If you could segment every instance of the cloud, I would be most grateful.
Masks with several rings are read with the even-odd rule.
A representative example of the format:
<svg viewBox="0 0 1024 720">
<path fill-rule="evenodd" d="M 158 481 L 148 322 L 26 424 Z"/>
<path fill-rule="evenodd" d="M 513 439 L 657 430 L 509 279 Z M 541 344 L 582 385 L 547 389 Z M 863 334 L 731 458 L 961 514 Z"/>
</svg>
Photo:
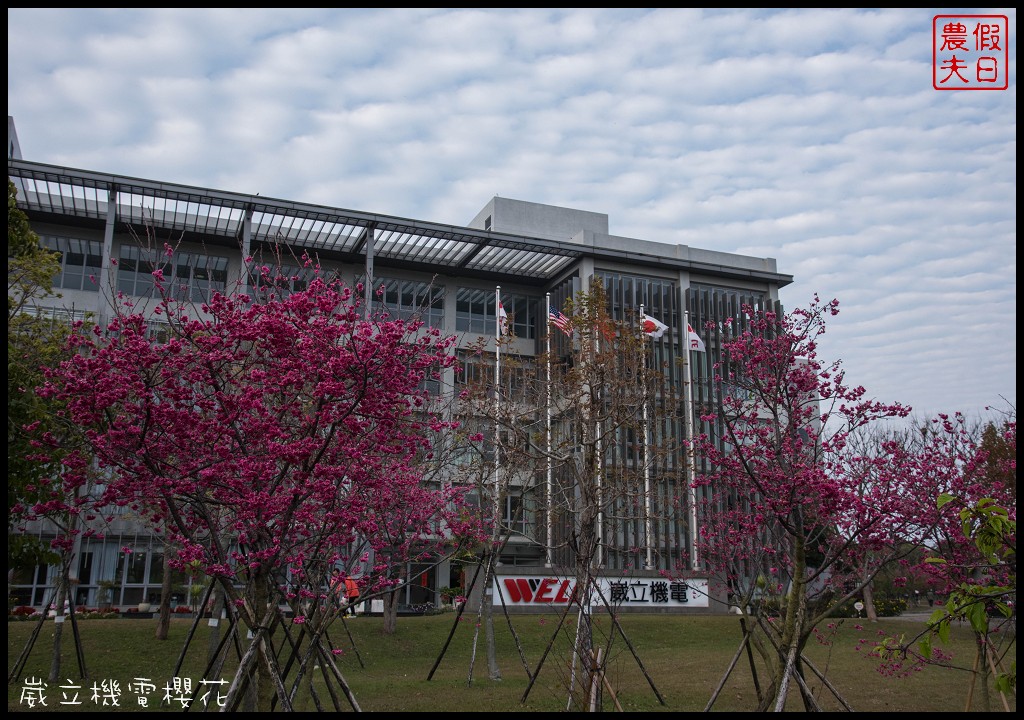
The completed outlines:
<svg viewBox="0 0 1024 720">
<path fill-rule="evenodd" d="M 795 277 L 780 295 L 788 307 L 806 304 L 814 293 L 840 298 L 842 313 L 831 322 L 823 347 L 844 360 L 849 377 L 876 397 L 901 399 L 926 413 L 981 410 L 1016 396 L 1016 17 L 1014 9 L 999 9 L 1010 18 L 1010 90 L 987 92 L 938 92 L 931 87 L 933 10 L 921 9 L 323 9 L 10 9 L 8 13 L 8 100 L 26 158 L 61 165 L 460 225 L 469 221 L 493 194 L 609 214 L 611 234 L 778 259 L 779 270 Z"/>
</svg>

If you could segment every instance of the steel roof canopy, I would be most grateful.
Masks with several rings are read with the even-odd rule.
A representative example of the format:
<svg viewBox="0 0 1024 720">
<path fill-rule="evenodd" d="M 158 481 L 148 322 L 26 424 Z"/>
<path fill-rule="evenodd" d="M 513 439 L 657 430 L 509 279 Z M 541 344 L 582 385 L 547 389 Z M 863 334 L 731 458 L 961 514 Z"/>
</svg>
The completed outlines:
<svg viewBox="0 0 1024 720">
<path fill-rule="evenodd" d="M 56 218 L 72 218 L 91 223 L 105 222 L 112 197 L 118 221 L 139 229 L 174 230 L 230 242 L 240 240 L 247 214 L 251 217 L 252 240 L 259 243 L 279 243 L 341 257 L 366 256 L 366 230 L 374 229 L 374 262 L 405 267 L 418 267 L 440 272 L 498 278 L 513 276 L 519 283 L 534 284 L 550 283 L 585 256 L 653 267 L 679 268 L 776 283 L 781 287 L 793 281 L 791 275 L 701 263 L 632 252 L 381 215 L 94 172 L 8 158 L 9 177 L 18 188 L 18 205 L 28 214 Z"/>
</svg>

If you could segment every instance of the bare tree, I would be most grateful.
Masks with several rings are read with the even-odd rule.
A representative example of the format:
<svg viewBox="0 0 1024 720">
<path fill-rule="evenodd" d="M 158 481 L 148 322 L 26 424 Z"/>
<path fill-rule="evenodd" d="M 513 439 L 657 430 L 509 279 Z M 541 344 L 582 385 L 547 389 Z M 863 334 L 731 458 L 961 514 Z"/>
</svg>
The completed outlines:
<svg viewBox="0 0 1024 720">
<path fill-rule="evenodd" d="M 678 405 L 673 402 L 655 402 L 655 388 L 663 389 L 661 368 L 652 367 L 648 341 L 637 317 L 616 321 L 609 317 L 607 298 L 599 282 L 587 293 L 580 293 L 567 304 L 564 315 L 567 319 L 554 349 L 531 360 L 502 356 L 501 374 L 492 382 L 487 373 L 466 391 L 465 412 L 493 424 L 495 461 L 491 483 L 483 483 L 492 517 L 491 560 L 495 560 L 513 528 L 501 523 L 507 497 L 533 497 L 540 511 L 534 541 L 543 548 L 549 568 L 560 569 L 574 580 L 570 608 L 575 612 L 576 626 L 570 656 L 569 705 L 580 709 L 599 706 L 603 686 L 591 680 L 603 677 L 606 652 L 595 647 L 593 613 L 613 610 L 599 580 L 607 561 L 608 541 L 616 527 L 642 528 L 647 544 L 652 510 L 648 475 L 650 468 L 679 450 L 678 441 L 664 430 L 651 442 L 652 428 L 665 428 L 664 419 Z M 485 364 L 492 362 L 482 351 L 479 356 Z M 487 567 L 487 576 L 493 575 L 493 564 Z"/>
</svg>

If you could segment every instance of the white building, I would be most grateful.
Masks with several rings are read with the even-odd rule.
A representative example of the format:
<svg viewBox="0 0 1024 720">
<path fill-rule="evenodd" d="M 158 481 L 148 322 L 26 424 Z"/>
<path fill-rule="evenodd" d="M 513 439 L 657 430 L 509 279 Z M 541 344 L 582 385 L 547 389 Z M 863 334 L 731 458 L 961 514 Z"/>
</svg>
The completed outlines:
<svg viewBox="0 0 1024 720">
<path fill-rule="evenodd" d="M 139 241 L 149 230 L 158 238 L 182 238 L 172 269 L 175 284 L 194 300 L 254 279 L 245 276 L 242 258 L 271 253 L 276 246 L 317 255 L 323 266 L 351 283 L 368 276 L 388 287 L 383 301 L 397 314 L 417 313 L 430 325 L 468 341 L 495 333 L 495 286 L 500 286 L 503 305 L 515 319 L 516 353 L 527 357 L 543 351 L 548 316 L 547 295 L 556 308 L 600 277 L 608 293 L 613 317 L 624 318 L 641 306 L 671 328 L 654 346 L 660 359 L 671 364 L 686 352 L 686 318 L 695 329 L 737 314 L 742 303 L 763 307 L 777 306 L 779 289 L 793 280 L 777 270 L 775 259 L 751 257 L 610 234 L 606 214 L 495 197 L 464 227 L 311 204 L 43 164 L 23 159 L 12 120 L 9 116 L 9 177 L 18 188 L 18 202 L 46 246 L 62 252 L 62 272 L 54 281 L 63 297 L 49 311 L 104 320 L 108 313 L 106 288 L 140 298 L 152 290 L 151 271 L 161 263 L 161 248 L 147 249 Z M 78 604 L 94 605 L 99 580 L 114 578 L 120 586 L 114 605 L 131 605 L 160 594 L 161 546 L 127 517 L 117 522 L 105 541 L 85 543 L 79 561 Z M 604 565 L 611 574 L 647 564 L 636 548 L 653 544 L 654 571 L 690 552 L 689 508 L 681 508 L 646 541 L 637 528 L 606 526 Z M 543 507 L 534 498 L 505 503 L 506 520 L 515 525 L 503 559 L 502 572 L 541 575 L 550 571 L 542 544 Z M 709 336 L 706 353 L 689 353 L 694 403 L 714 403 L 708 369 L 718 351 L 719 338 Z M 42 605 L 52 585 L 47 569 L 19 571 L 12 589 L 20 604 Z M 422 572 L 424 581 L 409 591 L 408 604 L 437 600 L 436 589 L 457 582 L 445 565 L 438 569 L 410 568 L 411 578 Z M 659 477 L 663 492 L 677 492 L 683 477 Z M 522 502 L 525 514 L 515 515 L 513 505 Z"/>
</svg>

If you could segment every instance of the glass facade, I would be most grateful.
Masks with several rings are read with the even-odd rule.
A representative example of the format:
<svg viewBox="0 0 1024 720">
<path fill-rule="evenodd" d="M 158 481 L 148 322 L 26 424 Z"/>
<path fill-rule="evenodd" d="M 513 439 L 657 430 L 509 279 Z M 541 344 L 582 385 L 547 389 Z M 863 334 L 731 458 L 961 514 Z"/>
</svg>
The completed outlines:
<svg viewBox="0 0 1024 720">
<path fill-rule="evenodd" d="M 70 237 L 43 235 L 39 237 L 43 246 L 61 254 L 61 271 L 52 279 L 54 289 L 99 291 L 98 283 L 103 260 L 102 244 L 96 241 Z"/>
<path fill-rule="evenodd" d="M 250 267 L 249 276 L 249 286 L 255 291 L 273 292 L 279 296 L 286 296 L 292 293 L 305 290 L 316 275 L 316 269 L 312 267 L 301 267 L 293 264 L 263 265 L 257 263 Z"/>
<path fill-rule="evenodd" d="M 445 287 L 427 282 L 392 278 L 380 278 L 377 285 L 383 287 L 383 294 L 380 299 L 384 309 L 390 317 L 404 321 L 417 320 L 432 328 L 442 328 L 444 323 L 444 305 Z"/>
<path fill-rule="evenodd" d="M 456 293 L 456 331 L 495 336 L 497 319 L 496 304 L 496 294 L 494 290 L 459 287 Z M 537 326 L 540 303 L 539 298 L 512 294 L 502 292 L 501 301 L 507 315 L 511 331 L 517 338 L 534 339 L 538 337 Z"/>
<path fill-rule="evenodd" d="M 154 273 L 160 271 L 163 276 L 163 282 L 169 296 L 178 301 L 207 302 L 214 291 L 224 292 L 227 286 L 228 258 L 187 251 L 176 251 L 170 257 L 164 252 L 126 244 L 121 247 L 117 272 L 117 289 L 126 295 L 141 297 L 157 297 Z"/>
</svg>

